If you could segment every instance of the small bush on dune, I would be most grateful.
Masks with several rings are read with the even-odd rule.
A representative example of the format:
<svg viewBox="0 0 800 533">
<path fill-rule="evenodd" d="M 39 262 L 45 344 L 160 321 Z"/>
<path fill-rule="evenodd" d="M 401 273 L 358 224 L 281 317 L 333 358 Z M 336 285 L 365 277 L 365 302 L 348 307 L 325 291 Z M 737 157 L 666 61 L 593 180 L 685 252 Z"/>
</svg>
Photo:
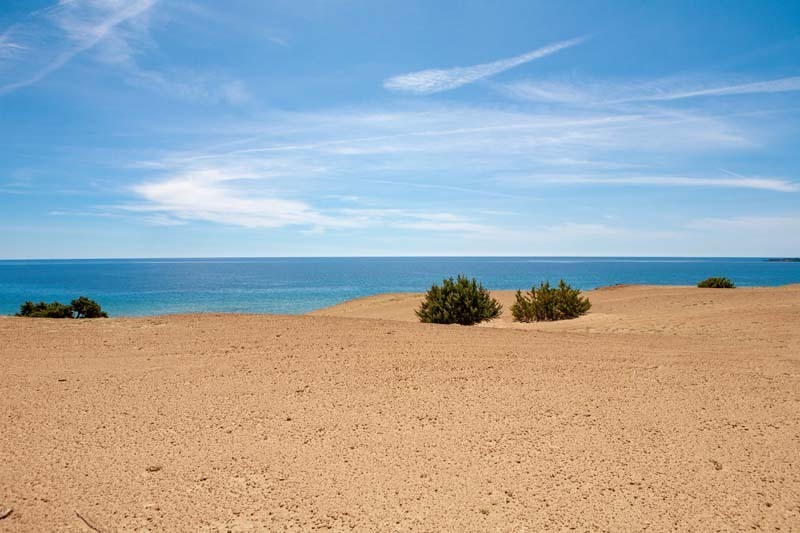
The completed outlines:
<svg viewBox="0 0 800 533">
<path fill-rule="evenodd" d="M 725 277 L 710 277 L 706 279 L 699 282 L 697 286 L 701 288 L 735 288 L 735 284 L 729 279 Z"/>
<path fill-rule="evenodd" d="M 108 316 L 106 312 L 102 311 L 100 304 L 88 298 L 82 296 L 77 299 L 72 300 L 71 307 L 75 314 L 75 318 L 107 318 Z"/>
<path fill-rule="evenodd" d="M 470 279 L 459 275 L 456 280 L 452 278 L 444 279 L 441 286 L 433 285 L 427 293 L 424 300 L 416 312 L 421 322 L 429 323 L 471 325 L 496 318 L 501 314 L 502 306 L 498 301 L 492 298 L 488 291 L 474 279 Z"/>
<path fill-rule="evenodd" d="M 17 316 L 39 318 L 73 318 L 73 312 L 70 306 L 55 302 L 48 303 L 44 302 L 35 303 L 28 301 L 20 306 L 20 311 L 15 315 Z"/>
<path fill-rule="evenodd" d="M 73 318 L 77 319 L 88 318 L 108 318 L 107 312 L 102 311 L 100 304 L 88 298 L 82 296 L 77 299 L 71 301 L 71 305 L 66 305 L 59 302 L 43 302 L 35 303 L 28 300 L 20 306 L 20 310 L 15 315 L 19 317 L 44 318 Z"/>
<path fill-rule="evenodd" d="M 575 318 L 588 312 L 591 306 L 589 300 L 580 296 L 580 290 L 574 289 L 562 280 L 557 287 L 551 287 L 548 281 L 541 283 L 537 289 L 534 285 L 528 293 L 517 291 L 515 303 L 511 306 L 511 311 L 516 321 L 522 322 L 545 321 L 554 321 Z"/>
</svg>

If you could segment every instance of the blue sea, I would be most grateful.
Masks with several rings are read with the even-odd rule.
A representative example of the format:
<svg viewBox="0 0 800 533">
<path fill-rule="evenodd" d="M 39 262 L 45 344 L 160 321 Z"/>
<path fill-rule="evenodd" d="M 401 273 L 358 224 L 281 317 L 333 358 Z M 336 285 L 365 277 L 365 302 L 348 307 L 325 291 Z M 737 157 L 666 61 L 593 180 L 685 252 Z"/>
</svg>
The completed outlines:
<svg viewBox="0 0 800 533">
<path fill-rule="evenodd" d="M 477 278 L 489 289 L 528 289 L 536 282 L 547 280 L 555 283 L 561 278 L 583 290 L 620 283 L 635 284 L 693 285 L 708 276 L 727 276 L 739 286 L 774 286 L 800 282 L 800 263 L 775 263 L 756 258 L 652 258 L 502 257 L 403 257 L 399 258 L 269 258 L 175 259 L 51 260 L 18 260 L 0 261 L 0 314 L 13 314 L 23 301 L 68 301 L 82 294 L 96 300 L 113 316 L 135 316 L 195 312 L 231 312 L 297 314 L 336 304 L 352 298 L 386 292 L 423 291 L 442 278 L 462 274 Z"/>
</svg>

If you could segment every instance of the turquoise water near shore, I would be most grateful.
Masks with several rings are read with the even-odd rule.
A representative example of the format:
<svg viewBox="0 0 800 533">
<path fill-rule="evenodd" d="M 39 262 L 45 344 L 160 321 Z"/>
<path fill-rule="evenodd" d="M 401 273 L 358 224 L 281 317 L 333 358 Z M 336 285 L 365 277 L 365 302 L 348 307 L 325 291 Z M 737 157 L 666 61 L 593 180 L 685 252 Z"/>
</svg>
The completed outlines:
<svg viewBox="0 0 800 533">
<path fill-rule="evenodd" d="M 526 289 L 539 280 L 555 282 L 560 278 L 584 290 L 618 283 L 677 285 L 691 285 L 708 276 L 728 276 L 740 286 L 775 286 L 800 282 L 800 263 L 771 263 L 762 258 L 669 258 L 509 257 L 404 257 L 400 258 L 269 258 L 175 259 L 51 260 L 22 260 L 0 261 L 0 314 L 13 314 L 24 300 L 66 301 L 83 294 L 97 300 L 114 316 L 134 316 L 194 312 L 303 313 L 357 297 L 386 292 L 424 291 L 433 283 L 461 273 L 476 277 L 489 289 Z"/>
</svg>

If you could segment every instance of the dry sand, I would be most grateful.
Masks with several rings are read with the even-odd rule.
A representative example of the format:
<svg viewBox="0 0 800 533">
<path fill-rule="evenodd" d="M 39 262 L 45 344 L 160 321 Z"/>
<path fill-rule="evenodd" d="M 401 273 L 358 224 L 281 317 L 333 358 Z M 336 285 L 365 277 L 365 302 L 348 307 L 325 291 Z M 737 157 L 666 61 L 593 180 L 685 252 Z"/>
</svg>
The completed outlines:
<svg viewBox="0 0 800 533">
<path fill-rule="evenodd" d="M 0 318 L 0 507 L 13 507 L 12 514 L 0 520 L 1 531 L 91 531 L 77 513 L 100 531 L 270 531 L 274 530 L 481 531 L 685 531 L 800 530 L 800 285 L 774 289 L 703 290 L 692 288 L 623 287 L 589 292 L 595 307 L 589 315 L 569 322 L 518 326 L 503 318 L 481 328 L 416 324 L 412 313 L 419 296 L 391 295 L 360 300 L 303 317 L 203 315 L 85 321 Z"/>
</svg>

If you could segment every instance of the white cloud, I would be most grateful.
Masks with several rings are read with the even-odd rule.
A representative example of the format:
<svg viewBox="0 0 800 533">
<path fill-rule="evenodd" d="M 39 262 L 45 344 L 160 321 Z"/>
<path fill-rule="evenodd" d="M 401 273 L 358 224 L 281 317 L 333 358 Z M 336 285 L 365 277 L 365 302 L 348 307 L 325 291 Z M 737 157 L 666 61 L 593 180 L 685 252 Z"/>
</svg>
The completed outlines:
<svg viewBox="0 0 800 533">
<path fill-rule="evenodd" d="M 142 201 L 115 206 L 117 210 L 141 214 L 146 222 L 158 225 L 174 225 L 194 221 L 210 222 L 248 228 L 273 228 L 297 226 L 319 231 L 335 228 L 360 228 L 380 226 L 384 227 L 443 232 L 482 233 L 492 229 L 461 216 L 450 213 L 390 208 L 343 208 L 320 210 L 303 201 L 284 199 L 270 189 L 268 177 L 259 176 L 257 170 L 246 172 L 207 167 L 167 176 L 134 186 L 133 191 Z"/>
<path fill-rule="evenodd" d="M 391 90 L 421 94 L 430 94 L 450 90 L 487 78 L 537 59 L 550 55 L 563 49 L 571 47 L 583 42 L 585 37 L 557 42 L 524 54 L 511 58 L 465 67 L 456 67 L 444 69 L 431 69 L 404 74 L 392 77 L 384 81 L 384 87 Z"/>
<path fill-rule="evenodd" d="M 262 227 L 271 228 L 293 225 L 331 227 L 351 224 L 323 215 L 303 202 L 283 199 L 264 191 L 254 191 L 235 186 L 236 180 L 253 180 L 251 175 L 210 168 L 194 170 L 137 185 L 132 189 L 145 202 L 123 206 L 125 210 L 159 215 L 163 220 L 170 219 L 179 221 L 198 220 L 245 227 Z"/>
</svg>

